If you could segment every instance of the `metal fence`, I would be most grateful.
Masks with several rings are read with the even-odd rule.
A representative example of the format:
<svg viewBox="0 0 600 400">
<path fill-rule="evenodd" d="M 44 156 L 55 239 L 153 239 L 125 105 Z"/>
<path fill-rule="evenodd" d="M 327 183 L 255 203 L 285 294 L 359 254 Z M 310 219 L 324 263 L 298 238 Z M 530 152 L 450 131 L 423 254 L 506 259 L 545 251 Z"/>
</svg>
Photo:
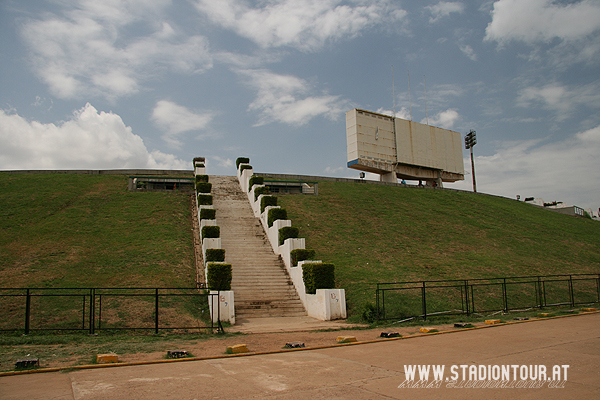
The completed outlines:
<svg viewBox="0 0 600 400">
<path fill-rule="evenodd" d="M 529 309 L 563 305 L 573 307 L 577 305 L 600 303 L 600 274 L 573 274 L 565 275 L 531 276 L 482 279 L 378 283 L 376 289 L 376 308 L 377 318 L 381 320 L 399 319 L 397 320 L 419 317 L 425 319 L 429 316 L 441 314 L 458 315 Z"/>
<path fill-rule="evenodd" d="M 24 331 L 25 335 L 35 330 L 86 331 L 92 334 L 104 330 L 148 330 L 157 333 L 161 330 L 203 330 L 210 331 L 223 329 L 219 318 L 215 323 L 210 315 L 209 302 L 218 310 L 220 306 L 219 293 L 208 293 L 205 289 L 193 288 L 116 288 L 0 288 L 0 309 L 2 313 L 0 320 L 0 331 Z"/>
</svg>

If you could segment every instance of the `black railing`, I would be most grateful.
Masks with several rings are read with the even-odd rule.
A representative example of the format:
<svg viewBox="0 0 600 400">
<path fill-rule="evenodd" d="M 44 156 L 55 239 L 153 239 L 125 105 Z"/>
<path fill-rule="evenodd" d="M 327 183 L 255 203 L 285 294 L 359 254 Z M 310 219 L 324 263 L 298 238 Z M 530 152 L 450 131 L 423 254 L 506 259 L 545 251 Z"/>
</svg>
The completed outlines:
<svg viewBox="0 0 600 400">
<path fill-rule="evenodd" d="M 600 274 L 574 274 L 566 275 L 531 276 L 460 280 L 378 283 L 376 289 L 377 318 L 381 320 L 399 319 L 398 320 L 420 317 L 424 319 L 431 315 L 444 314 L 456 315 L 463 314 L 469 315 L 482 313 L 503 312 L 526 309 L 556 306 L 574 306 L 578 305 L 600 303 Z"/>
<path fill-rule="evenodd" d="M 205 289 L 193 288 L 0 288 L 0 309 L 2 313 L 0 320 L 0 331 L 23 331 L 26 335 L 33 331 L 51 330 L 58 331 L 87 331 L 90 335 L 102 330 L 153 330 L 156 334 L 161 330 L 209 331 L 222 330 L 222 326 L 219 316 L 214 323 L 210 313 L 209 303 L 213 304 L 218 316 L 220 309 L 219 293 L 208 293 Z"/>
</svg>

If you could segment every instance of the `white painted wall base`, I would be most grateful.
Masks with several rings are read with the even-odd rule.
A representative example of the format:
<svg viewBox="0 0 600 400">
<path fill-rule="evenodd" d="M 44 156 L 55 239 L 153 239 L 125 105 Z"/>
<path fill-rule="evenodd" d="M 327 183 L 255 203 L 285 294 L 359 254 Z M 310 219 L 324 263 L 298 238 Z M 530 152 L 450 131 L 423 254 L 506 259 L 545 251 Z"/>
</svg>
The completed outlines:
<svg viewBox="0 0 600 400">
<path fill-rule="evenodd" d="M 210 291 L 210 294 L 218 294 L 218 296 L 208 296 L 209 306 L 211 316 L 213 323 L 218 321 L 218 317 L 219 315 L 222 322 L 228 322 L 232 324 L 235 324 L 234 291 Z"/>
<path fill-rule="evenodd" d="M 306 294 L 306 308 L 309 316 L 323 321 L 346 318 L 345 293 L 344 289 L 317 289 L 315 294 Z"/>
</svg>

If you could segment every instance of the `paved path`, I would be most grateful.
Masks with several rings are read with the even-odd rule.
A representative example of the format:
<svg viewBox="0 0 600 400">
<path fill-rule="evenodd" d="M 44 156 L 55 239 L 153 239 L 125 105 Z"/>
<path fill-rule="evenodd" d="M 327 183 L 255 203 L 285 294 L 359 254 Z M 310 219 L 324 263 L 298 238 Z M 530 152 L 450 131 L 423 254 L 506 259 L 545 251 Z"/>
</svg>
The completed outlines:
<svg viewBox="0 0 600 400">
<path fill-rule="evenodd" d="M 428 335 L 407 339 L 303 351 L 172 363 L 85 370 L 63 373 L 47 373 L 0 377 L 0 399 L 149 399 L 228 399 L 251 398 L 284 399 L 394 399 L 407 398 L 430 399 L 436 398 L 453 399 L 475 398 L 498 399 L 600 399 L 600 313 L 514 324 L 436 335 Z M 454 389 L 445 387 L 428 389 L 397 388 L 405 380 L 404 365 L 432 364 L 443 365 L 448 369 L 453 365 L 545 365 L 550 373 L 553 365 L 569 365 L 567 380 L 561 389 L 542 388 L 536 389 Z"/>
</svg>

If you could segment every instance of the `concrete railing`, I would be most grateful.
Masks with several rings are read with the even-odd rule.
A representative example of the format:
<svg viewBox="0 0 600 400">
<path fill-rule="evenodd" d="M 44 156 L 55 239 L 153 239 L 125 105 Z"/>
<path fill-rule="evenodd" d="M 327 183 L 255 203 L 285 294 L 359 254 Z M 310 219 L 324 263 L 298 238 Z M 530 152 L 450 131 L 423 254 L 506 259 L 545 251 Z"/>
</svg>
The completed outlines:
<svg viewBox="0 0 600 400">
<path fill-rule="evenodd" d="M 268 227 L 268 211 L 273 208 L 281 208 L 277 206 L 267 206 L 261 214 L 260 206 L 263 195 L 259 195 L 255 201 L 254 190 L 265 185 L 255 185 L 249 189 L 249 181 L 252 176 L 252 169 L 246 169 L 242 172 L 238 171 L 238 178 L 241 188 L 246 192 L 254 214 L 260 221 L 272 247 L 274 252 L 282 257 L 287 271 L 292 281 L 301 301 L 309 316 L 321 320 L 345 319 L 347 315 L 344 289 L 317 289 L 316 294 L 307 294 L 303 279 L 303 262 L 299 262 L 297 267 L 293 267 L 291 259 L 291 251 L 295 249 L 305 249 L 305 238 L 288 238 L 279 246 L 279 228 L 292 225 L 291 220 L 275 220 L 272 226 Z M 322 261 L 309 261 L 318 263 Z"/>
<path fill-rule="evenodd" d="M 212 322 L 225 321 L 235 325 L 235 312 L 234 293 L 231 289 L 230 291 L 210 291 L 211 294 L 218 294 L 218 296 L 208 296 L 209 302 L 209 308 Z M 197 217 L 199 222 L 200 232 L 200 238 L 202 249 L 203 266 L 205 282 L 208 282 L 207 275 L 207 266 L 208 264 L 206 254 L 207 249 L 222 249 L 221 238 L 206 238 L 202 237 L 202 228 L 205 226 L 217 226 L 217 219 L 209 220 L 200 218 L 201 210 L 205 208 L 208 209 L 214 209 L 213 205 L 199 205 L 197 211 Z M 199 167 L 195 166 L 195 175 L 206 175 L 205 167 Z M 209 263 L 221 263 L 212 261 Z"/>
</svg>

